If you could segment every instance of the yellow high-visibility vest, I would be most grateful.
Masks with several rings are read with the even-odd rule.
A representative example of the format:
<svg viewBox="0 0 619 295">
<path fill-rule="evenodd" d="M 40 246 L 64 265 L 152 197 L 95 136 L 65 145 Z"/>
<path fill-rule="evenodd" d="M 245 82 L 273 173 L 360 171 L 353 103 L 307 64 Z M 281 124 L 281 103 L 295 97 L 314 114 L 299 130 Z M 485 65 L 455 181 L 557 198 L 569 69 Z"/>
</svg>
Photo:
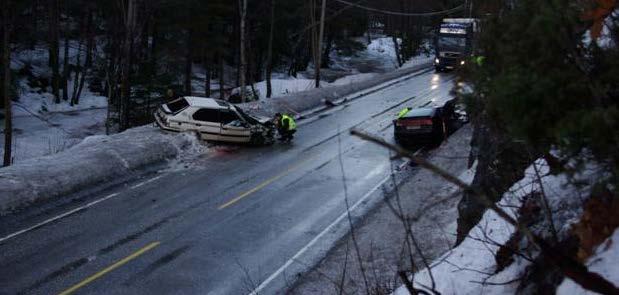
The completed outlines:
<svg viewBox="0 0 619 295">
<path fill-rule="evenodd" d="M 282 115 L 281 123 L 283 127 L 284 123 L 284 120 L 288 119 L 288 130 L 290 130 L 291 131 L 296 129 L 296 123 L 293 118 L 287 115 Z"/>
<path fill-rule="evenodd" d="M 403 117 L 410 112 L 411 109 L 407 107 L 403 109 L 399 112 L 399 113 L 397 118 L 399 119 Z"/>
</svg>

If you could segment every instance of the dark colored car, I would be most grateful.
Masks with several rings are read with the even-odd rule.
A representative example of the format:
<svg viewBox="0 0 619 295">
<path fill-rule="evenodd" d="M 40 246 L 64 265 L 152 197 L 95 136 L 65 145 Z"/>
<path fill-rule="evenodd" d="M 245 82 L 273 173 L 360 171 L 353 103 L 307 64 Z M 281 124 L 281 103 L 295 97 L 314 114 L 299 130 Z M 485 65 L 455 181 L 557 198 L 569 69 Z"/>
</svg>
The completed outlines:
<svg viewBox="0 0 619 295">
<path fill-rule="evenodd" d="M 439 144 L 449 135 L 459 128 L 466 121 L 466 117 L 461 110 L 459 110 L 455 100 L 450 100 L 441 107 L 429 107 L 413 109 L 401 118 L 394 120 L 394 136 L 397 142 L 404 145 L 416 145 Z"/>
</svg>

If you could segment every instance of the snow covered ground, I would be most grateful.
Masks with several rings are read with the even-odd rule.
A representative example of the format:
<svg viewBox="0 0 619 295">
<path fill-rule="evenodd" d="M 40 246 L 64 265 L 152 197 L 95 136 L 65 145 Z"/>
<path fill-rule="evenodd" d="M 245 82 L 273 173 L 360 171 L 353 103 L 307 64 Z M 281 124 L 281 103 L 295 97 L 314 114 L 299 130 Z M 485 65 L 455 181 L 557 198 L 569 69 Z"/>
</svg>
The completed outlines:
<svg viewBox="0 0 619 295">
<path fill-rule="evenodd" d="M 506 244 L 516 229 L 492 211 L 487 211 L 477 226 L 459 246 L 446 253 L 431 265 L 431 271 L 425 269 L 417 273 L 414 278 L 415 287 L 422 289 L 430 289 L 434 282 L 434 289 L 443 294 L 515 294 L 523 273 L 530 262 L 516 255 L 512 264 L 498 272 L 495 257 L 500 245 Z M 544 191 L 548 199 L 555 224 L 562 226 L 557 229 L 560 236 L 565 235 L 573 223 L 578 220 L 582 210 L 574 209 L 581 207 L 581 197 L 590 187 L 576 187 L 568 184 L 567 175 L 548 175 L 549 170 L 545 160 L 537 160 L 535 164 L 539 172 Z M 619 229 L 613 236 L 599 246 L 594 256 L 590 257 L 587 263 L 591 270 L 597 272 L 616 284 L 619 283 L 619 265 L 617 261 L 619 254 L 619 248 L 614 242 L 619 241 Z M 517 218 L 517 208 L 521 207 L 523 199 L 528 194 L 541 190 L 535 169 L 532 164 L 526 171 L 524 178 L 512 186 L 508 192 L 504 194 L 498 205 L 509 213 L 512 217 Z M 589 294 L 569 279 L 565 279 L 556 294 Z M 398 295 L 410 294 L 403 285 L 393 294 Z"/>
<path fill-rule="evenodd" d="M 335 50 L 330 54 L 331 63 L 328 69 L 321 69 L 321 76 L 327 81 L 321 81 L 321 88 L 327 88 L 335 86 L 349 85 L 370 80 L 384 73 L 391 72 L 398 69 L 394 46 L 393 42 L 390 37 L 379 37 L 374 39 L 367 46 L 367 48 L 351 56 L 345 56 L 340 54 Z M 282 73 L 274 73 L 274 79 L 272 79 L 272 89 L 273 93 L 272 97 L 279 97 L 310 90 L 315 88 L 315 82 L 313 78 L 313 65 L 310 65 L 307 71 L 300 73 L 297 78 L 293 77 L 288 77 Z M 408 68 L 430 62 L 434 57 L 422 54 L 406 62 L 401 68 Z M 260 100 L 266 99 L 266 81 L 261 81 L 253 84 Z M 239 92 L 237 87 L 233 92 Z"/>
<path fill-rule="evenodd" d="M 19 101 L 13 103 L 13 132 L 12 153 L 13 163 L 18 163 L 28 159 L 49 155 L 61 152 L 78 143 L 87 136 L 104 134 L 107 104 L 107 98 L 93 93 L 86 81 L 78 104 L 71 106 L 69 102 L 62 100 L 57 105 L 48 89 L 42 89 L 29 81 L 29 77 L 19 77 L 18 84 Z M 40 48 L 21 50 L 12 56 L 11 66 L 13 70 L 27 71 L 34 77 L 44 78 L 50 76 L 50 69 L 47 62 L 47 48 Z M 78 53 L 76 42 L 71 42 L 69 48 L 69 58 L 73 63 Z M 74 77 L 68 80 L 69 99 L 73 93 L 74 85 Z M 0 139 L 1 146 L 0 150 L 3 154 L 4 139 L 3 135 Z M 3 119 L 0 123 L 0 129 L 4 129 Z M 65 51 L 61 45 L 60 52 Z M 84 56 L 80 59 L 84 61 Z M 65 56 L 61 55 L 61 59 Z"/>
</svg>

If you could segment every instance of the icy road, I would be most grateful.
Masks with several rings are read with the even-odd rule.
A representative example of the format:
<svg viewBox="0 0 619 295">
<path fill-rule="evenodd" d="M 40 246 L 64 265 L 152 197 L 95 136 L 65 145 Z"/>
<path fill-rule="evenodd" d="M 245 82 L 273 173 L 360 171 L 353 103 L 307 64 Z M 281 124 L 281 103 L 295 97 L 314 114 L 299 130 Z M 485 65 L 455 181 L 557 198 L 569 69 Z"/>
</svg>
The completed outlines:
<svg viewBox="0 0 619 295">
<path fill-rule="evenodd" d="M 391 120 L 401 107 L 439 104 L 449 97 L 454 78 L 450 75 L 441 75 L 425 70 L 404 81 L 300 122 L 299 130 L 293 143 L 257 148 L 227 146 L 214 149 L 208 157 L 196 160 L 196 168 L 158 173 L 144 172 L 144 177 L 91 194 L 75 203 L 36 208 L 0 219 L 0 294 L 248 294 L 255 290 L 262 294 L 283 293 L 299 271 L 318 258 L 317 249 L 324 251 L 333 243 L 331 232 L 340 224 L 346 222 L 344 188 L 338 154 L 340 149 L 350 207 L 361 206 L 370 199 L 382 198 L 380 186 L 388 180 L 391 165 L 387 151 L 349 135 L 348 130 L 354 127 L 392 139 Z"/>
</svg>

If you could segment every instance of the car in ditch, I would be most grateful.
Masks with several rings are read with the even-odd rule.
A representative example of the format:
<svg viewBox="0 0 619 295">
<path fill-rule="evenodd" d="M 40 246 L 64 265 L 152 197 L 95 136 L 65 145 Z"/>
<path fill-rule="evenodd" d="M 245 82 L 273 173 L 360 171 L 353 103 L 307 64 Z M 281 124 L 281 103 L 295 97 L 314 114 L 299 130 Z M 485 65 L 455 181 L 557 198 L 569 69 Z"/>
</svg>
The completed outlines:
<svg viewBox="0 0 619 295">
<path fill-rule="evenodd" d="M 185 96 L 161 105 L 154 114 L 156 124 L 163 130 L 178 132 L 197 132 L 202 140 L 208 141 L 238 143 L 245 143 L 255 145 L 273 144 L 274 140 L 275 130 L 273 123 L 267 118 L 260 118 L 247 114 L 240 108 L 225 101 L 217 99 L 191 96 Z"/>
<path fill-rule="evenodd" d="M 397 143 L 404 145 L 422 146 L 423 145 L 438 145 L 448 136 L 457 130 L 460 126 L 469 120 L 461 105 L 457 104 L 456 100 L 453 99 L 448 101 L 443 105 L 439 107 L 432 106 L 412 109 L 405 115 L 393 121 L 394 127 L 394 136 Z"/>
</svg>

